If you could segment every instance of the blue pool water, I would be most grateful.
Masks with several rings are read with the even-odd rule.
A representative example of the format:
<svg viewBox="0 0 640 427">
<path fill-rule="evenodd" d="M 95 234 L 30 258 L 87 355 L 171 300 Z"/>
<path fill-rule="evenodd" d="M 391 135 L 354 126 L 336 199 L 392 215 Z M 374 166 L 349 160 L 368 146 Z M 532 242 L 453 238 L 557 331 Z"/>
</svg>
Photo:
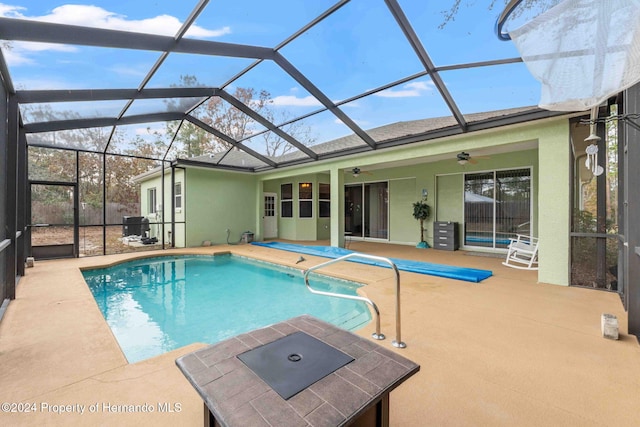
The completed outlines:
<svg viewBox="0 0 640 427">
<path fill-rule="evenodd" d="M 127 262 L 109 268 L 83 271 L 84 277 L 98 305 L 130 364 L 195 342 L 214 343 L 241 333 L 282 321 L 303 314 L 309 314 L 348 330 L 356 330 L 371 321 L 370 311 L 365 303 L 311 294 L 306 288 L 301 271 L 230 255 L 217 256 L 178 256 L 149 258 Z M 312 274 L 310 282 L 315 289 L 354 295 L 359 284 Z"/>
</svg>

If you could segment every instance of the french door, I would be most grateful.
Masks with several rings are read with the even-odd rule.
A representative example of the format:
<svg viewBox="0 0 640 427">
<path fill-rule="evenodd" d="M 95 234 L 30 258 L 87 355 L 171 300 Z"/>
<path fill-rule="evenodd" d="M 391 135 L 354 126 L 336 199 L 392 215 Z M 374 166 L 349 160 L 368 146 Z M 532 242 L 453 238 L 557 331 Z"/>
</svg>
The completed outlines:
<svg viewBox="0 0 640 427">
<path fill-rule="evenodd" d="M 345 233 L 353 237 L 369 238 L 376 239 L 388 239 L 388 182 L 374 182 L 372 183 L 367 183 L 345 186 Z"/>
<path fill-rule="evenodd" d="M 515 238 L 516 234 L 531 235 L 532 230 L 531 219 L 532 202 L 531 195 L 531 170 L 527 169 L 521 169 L 494 171 L 466 174 L 464 180 L 464 214 L 465 218 L 464 245 L 471 246 L 497 248 L 506 248 L 509 243 L 509 238 Z"/>
</svg>

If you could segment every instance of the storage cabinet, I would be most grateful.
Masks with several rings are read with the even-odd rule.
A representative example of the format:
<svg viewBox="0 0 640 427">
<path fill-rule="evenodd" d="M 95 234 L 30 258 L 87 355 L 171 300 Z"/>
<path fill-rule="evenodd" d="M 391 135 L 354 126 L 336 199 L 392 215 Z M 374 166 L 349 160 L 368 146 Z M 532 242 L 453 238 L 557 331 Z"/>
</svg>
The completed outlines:
<svg viewBox="0 0 640 427">
<path fill-rule="evenodd" d="M 434 221 L 434 243 L 433 247 L 436 249 L 454 251 L 459 249 L 459 237 L 458 224 L 457 222 L 441 221 Z"/>
</svg>

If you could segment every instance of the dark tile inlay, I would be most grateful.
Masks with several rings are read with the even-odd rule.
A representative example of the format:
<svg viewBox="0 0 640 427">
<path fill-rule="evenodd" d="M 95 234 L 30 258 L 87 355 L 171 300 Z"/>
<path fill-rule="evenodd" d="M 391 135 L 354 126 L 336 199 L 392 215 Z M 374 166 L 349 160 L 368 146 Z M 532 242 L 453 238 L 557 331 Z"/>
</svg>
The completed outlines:
<svg viewBox="0 0 640 427">
<path fill-rule="evenodd" d="M 263 344 L 261 343 L 249 334 L 247 333 L 248 334 L 243 334 L 238 336 L 237 339 L 239 340 L 249 348 L 249 349 L 257 347 Z"/>
<path fill-rule="evenodd" d="M 328 334 L 322 337 L 323 341 L 337 348 L 342 350 L 343 348 L 348 347 L 355 341 L 352 333 L 342 330 L 332 334 Z"/>
<path fill-rule="evenodd" d="M 226 400 L 242 392 L 247 388 L 253 385 L 255 381 L 260 381 L 255 374 L 249 370 L 238 369 L 223 376 L 212 382 L 211 382 L 204 387 L 208 394 L 217 400 Z"/>
<path fill-rule="evenodd" d="M 344 420 L 345 422 L 345 417 L 332 406 L 325 403 L 306 417 L 307 421 L 314 427 L 334 426 L 340 425 Z"/>
<path fill-rule="evenodd" d="M 251 405 L 248 403 L 239 408 L 235 411 L 230 414 L 227 419 L 229 425 L 257 427 L 274 427 L 266 422 L 260 413 Z"/>
<path fill-rule="evenodd" d="M 374 369 L 385 360 L 387 360 L 385 357 L 378 353 L 374 352 L 369 352 L 369 353 L 361 357 L 355 361 L 351 364 L 350 369 L 358 374 L 366 377 L 368 372 Z"/>
<path fill-rule="evenodd" d="M 311 412 L 317 408 L 325 402 L 314 393 L 307 388 L 289 399 L 288 402 L 295 411 L 303 417 L 305 417 Z"/>
<path fill-rule="evenodd" d="M 295 327 L 288 323 L 283 322 L 275 325 L 273 325 L 273 328 L 280 332 L 284 335 L 289 335 L 295 332 L 299 332 L 299 329 Z"/>
<path fill-rule="evenodd" d="M 347 367 L 345 368 L 336 373 L 336 374 L 358 387 L 371 396 L 375 395 L 381 391 L 381 387 L 377 385 L 372 382 L 367 378 L 359 375 L 354 372 Z"/>
<path fill-rule="evenodd" d="M 324 378 L 310 387 L 311 390 L 328 403 L 330 404 L 344 415 L 352 414 L 361 408 L 370 400 L 371 396 L 336 374 L 332 374 Z"/>
<path fill-rule="evenodd" d="M 193 376 L 193 379 L 198 386 L 203 386 L 221 377 L 223 374 L 214 367 L 210 368 L 202 371 L 200 371 Z"/>
<path fill-rule="evenodd" d="M 262 344 L 266 344 L 284 336 L 285 335 L 271 327 L 266 327 L 268 328 L 259 329 L 255 331 L 249 333 L 251 337 L 255 338 L 258 341 Z"/>
<path fill-rule="evenodd" d="M 266 384 L 260 381 L 245 389 L 242 393 L 237 394 L 225 400 L 218 401 L 218 405 L 221 411 L 230 413 L 236 410 L 236 409 L 271 390 Z"/>
<path fill-rule="evenodd" d="M 245 344 L 235 338 L 234 338 L 221 342 L 219 347 L 213 346 L 196 352 L 196 354 L 201 361 L 207 366 L 212 366 L 239 353 L 246 351 L 248 348 Z"/>
<path fill-rule="evenodd" d="M 241 363 L 237 358 L 233 357 L 232 357 L 222 361 L 215 365 L 215 366 L 223 375 L 233 371 L 234 370 L 238 368 Z"/>
<path fill-rule="evenodd" d="M 369 351 L 365 350 L 360 346 L 354 343 L 351 344 L 341 349 L 341 351 L 342 351 L 357 359 L 363 356 L 369 352 Z"/>
<path fill-rule="evenodd" d="M 184 356 L 180 358 L 182 365 L 192 373 L 196 373 L 207 368 L 207 367 L 195 354 L 191 353 Z"/>
<path fill-rule="evenodd" d="M 406 370 L 403 366 L 392 360 L 386 360 L 377 367 L 377 368 L 367 373 L 367 377 L 370 381 L 381 387 L 384 386 L 403 373 Z"/>
<path fill-rule="evenodd" d="M 307 422 L 292 409 L 288 403 L 281 398 L 274 391 L 270 391 L 251 401 L 251 403 L 254 407 L 265 419 L 271 426 L 286 427 L 291 427 L 306 426 Z"/>
<path fill-rule="evenodd" d="M 375 351 L 380 354 L 395 361 L 404 367 L 409 368 L 414 368 L 418 365 L 416 363 L 387 348 L 382 347 L 378 347 Z"/>
</svg>

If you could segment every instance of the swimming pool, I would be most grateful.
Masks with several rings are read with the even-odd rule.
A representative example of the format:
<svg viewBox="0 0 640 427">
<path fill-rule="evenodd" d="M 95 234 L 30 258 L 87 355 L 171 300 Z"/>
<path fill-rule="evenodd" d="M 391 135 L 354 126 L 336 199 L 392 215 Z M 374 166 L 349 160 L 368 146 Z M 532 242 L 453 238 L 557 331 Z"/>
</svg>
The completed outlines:
<svg viewBox="0 0 640 427">
<path fill-rule="evenodd" d="M 195 342 L 214 343 L 241 333 L 282 321 L 303 314 L 309 314 L 348 330 L 355 330 L 367 324 L 372 319 L 366 303 L 311 294 L 305 287 L 302 273 L 298 270 L 233 255 L 212 256 L 167 256 L 134 260 L 103 269 L 84 270 L 83 275 L 102 313 L 130 363 L 149 358 Z M 313 274 L 310 282 L 315 289 L 354 295 L 360 284 Z"/>
</svg>

